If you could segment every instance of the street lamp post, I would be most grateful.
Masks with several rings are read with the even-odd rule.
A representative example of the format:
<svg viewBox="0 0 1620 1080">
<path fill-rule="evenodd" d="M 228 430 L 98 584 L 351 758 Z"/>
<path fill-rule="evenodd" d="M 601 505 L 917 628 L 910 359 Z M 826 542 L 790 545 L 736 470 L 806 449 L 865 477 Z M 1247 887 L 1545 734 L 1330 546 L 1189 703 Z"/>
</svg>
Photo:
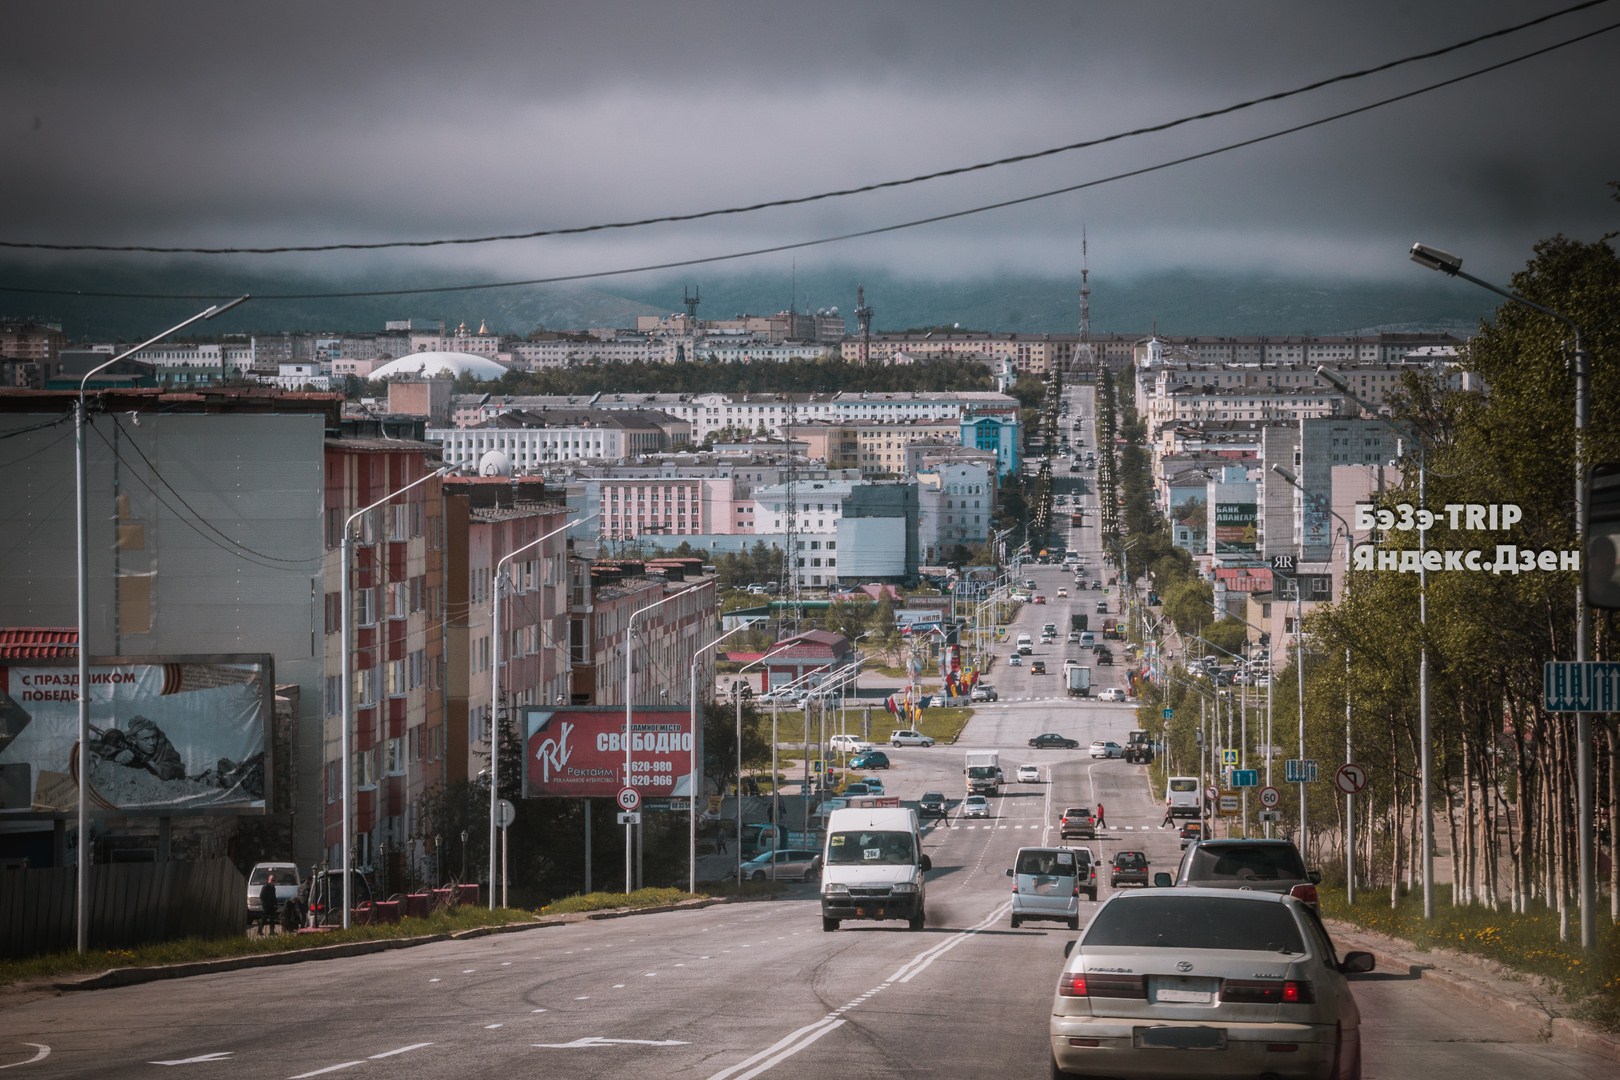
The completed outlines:
<svg viewBox="0 0 1620 1080">
<path fill-rule="evenodd" d="M 344 523 L 341 540 L 341 579 L 340 583 L 342 674 L 340 679 L 342 700 L 340 743 L 340 782 L 342 789 L 342 834 L 340 840 L 342 884 L 340 890 L 342 913 L 342 925 L 346 930 L 350 925 L 351 899 L 350 895 L 351 871 L 350 838 L 352 819 L 352 787 L 353 669 L 352 565 L 354 541 L 352 530 L 357 519 L 422 484 L 454 472 L 456 467 L 447 466 L 424 475 L 349 516 Z M 465 833 L 463 833 L 463 859 L 465 863 Z"/>
<path fill-rule="evenodd" d="M 75 902 L 77 951 L 82 954 L 88 948 L 88 928 L 90 848 L 88 802 L 89 771 L 88 750 L 90 730 L 89 715 L 89 627 L 88 476 L 85 430 L 87 419 L 86 393 L 89 381 L 96 374 L 195 322 L 212 319 L 247 301 L 251 297 L 244 295 L 224 304 L 214 305 L 199 313 L 94 367 L 82 377 L 74 408 L 77 532 L 78 763 L 77 814 L 78 841 Z"/>
<path fill-rule="evenodd" d="M 706 581 L 665 597 L 632 612 L 627 620 L 624 643 L 625 687 L 625 724 L 624 729 L 625 763 L 624 784 L 627 789 L 633 787 L 632 755 L 633 742 L 633 644 L 635 620 L 639 616 L 674 600 L 687 596 L 714 583 Z M 634 825 L 627 821 L 625 827 L 625 892 L 628 896 L 633 890 L 634 848 Z"/>
<path fill-rule="evenodd" d="M 742 696 L 738 689 L 738 683 L 733 681 L 733 695 L 735 706 L 735 747 L 737 792 L 734 805 L 738 853 L 736 881 L 740 887 L 742 881 L 742 862 L 740 858 L 742 835 L 742 789 L 741 778 L 743 733 L 742 728 Z M 791 638 L 788 642 L 780 642 L 761 656 L 738 669 L 738 675 L 792 647 L 793 642 Z M 808 740 L 808 713 L 805 722 L 806 737 Z M 773 753 L 774 743 L 775 720 L 773 715 Z M 769 688 L 768 668 L 766 682 Z M 776 705 L 773 697 L 773 711 Z M 773 770 L 773 788 L 775 778 Z"/>
<path fill-rule="evenodd" d="M 699 659 L 703 653 L 715 648 L 728 637 L 748 627 L 748 622 L 739 620 L 738 624 L 694 652 L 690 668 L 689 701 L 691 716 L 692 737 L 689 768 L 688 796 L 689 804 L 689 892 L 695 893 L 697 888 L 696 849 L 699 786 L 698 753 L 700 728 L 698 706 L 697 678 Z"/>
<path fill-rule="evenodd" d="M 1462 279 L 1501 296 L 1514 303 L 1549 316 L 1569 328 L 1574 338 L 1574 459 L 1576 550 L 1583 550 L 1588 532 L 1589 509 L 1583 469 L 1590 380 L 1590 358 L 1583 347 L 1580 325 L 1567 316 L 1461 270 L 1462 258 L 1417 242 L 1410 249 L 1410 259 L 1420 265 Z M 1580 895 L 1580 931 L 1582 948 L 1589 951 L 1595 947 L 1595 905 L 1593 814 L 1593 754 L 1589 712 L 1576 713 L 1577 770 L 1578 888 Z M 1576 582 L 1576 662 L 1585 663 L 1589 658 L 1590 618 L 1580 580 Z"/>
<path fill-rule="evenodd" d="M 496 866 L 497 814 L 499 803 L 499 735 L 501 727 L 501 702 L 499 674 L 502 658 L 501 597 L 507 565 L 516 556 L 536 547 L 550 538 L 599 515 L 594 513 L 572 520 L 513 550 L 498 561 L 492 585 L 491 744 L 490 787 L 489 868 L 489 910 L 495 910 Z M 507 868 L 502 861 L 501 878 L 502 906 L 505 906 Z"/>
<path fill-rule="evenodd" d="M 1354 794 L 1346 792 L 1345 797 L 1345 818 L 1346 828 L 1345 849 L 1346 901 L 1352 905 L 1355 901 L 1355 868 L 1354 864 L 1355 830 Z M 1347 641 L 1345 652 L 1345 763 L 1353 762 L 1351 677 L 1352 663 L 1351 649 Z M 1345 564 L 1343 598 L 1348 601 L 1350 593 L 1350 573 L 1353 556 L 1353 536 L 1349 522 L 1318 497 L 1318 505 L 1339 521 L 1344 530 L 1345 546 Z M 1280 464 L 1273 464 L 1272 471 L 1301 493 L 1302 498 L 1314 498 L 1290 471 Z"/>
</svg>

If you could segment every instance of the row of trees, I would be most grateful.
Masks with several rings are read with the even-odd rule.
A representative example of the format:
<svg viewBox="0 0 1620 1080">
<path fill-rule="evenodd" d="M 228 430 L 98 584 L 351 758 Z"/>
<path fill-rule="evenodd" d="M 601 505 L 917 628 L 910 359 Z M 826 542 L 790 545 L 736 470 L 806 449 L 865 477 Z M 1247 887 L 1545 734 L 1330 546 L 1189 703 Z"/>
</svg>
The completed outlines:
<svg viewBox="0 0 1620 1080">
<path fill-rule="evenodd" d="M 511 370 L 496 381 L 481 381 L 465 377 L 456 382 L 456 392 L 513 395 L 580 395 L 624 393 L 744 393 L 922 392 L 988 391 L 994 388 L 989 367 L 983 360 L 951 357 L 924 360 L 908 365 L 866 364 L 845 360 L 834 352 L 818 359 L 765 363 L 726 362 L 709 356 L 678 364 L 586 361 L 569 367 L 534 371 Z"/>
<path fill-rule="evenodd" d="M 1304 647 L 1274 682 L 1274 725 L 1294 732 L 1299 671 L 1304 663 L 1307 752 L 1325 763 L 1338 762 L 1347 736 L 1373 780 L 1357 803 L 1362 820 L 1354 855 L 1359 880 L 1388 886 L 1392 896 L 1415 885 L 1420 865 L 1419 657 L 1426 650 L 1436 839 L 1453 857 L 1457 875 L 1452 901 L 1523 910 L 1543 904 L 1570 916 L 1575 886 L 1577 748 L 1574 717 L 1543 709 L 1543 665 L 1574 657 L 1579 574 L 1538 568 L 1520 573 L 1444 569 L 1437 572 L 1352 571 L 1344 597 L 1306 617 Z M 1402 483 L 1380 501 L 1437 511 L 1454 504 L 1518 506 L 1524 516 L 1510 531 L 1455 529 L 1444 519 L 1420 537 L 1430 551 L 1478 551 L 1490 563 L 1504 543 L 1531 552 L 1576 552 L 1572 339 L 1563 323 L 1522 305 L 1508 302 L 1467 345 L 1460 363 L 1485 389 L 1454 389 L 1442 375 L 1408 378 L 1392 422 L 1409 434 Z M 1620 460 L 1620 381 L 1614 311 L 1620 310 L 1620 264 L 1608 242 L 1584 243 L 1557 236 L 1538 245 L 1531 263 L 1511 280 L 1514 292 L 1581 325 L 1592 378 L 1584 463 Z M 1249 633 L 1240 623 L 1211 623 L 1209 587 L 1176 570 L 1181 560 L 1163 544 L 1163 520 L 1138 513 L 1130 446 L 1124 451 L 1125 528 L 1158 584 L 1166 615 L 1182 634 L 1195 633 L 1237 652 Z M 1612 858 L 1614 817 L 1620 810 L 1620 735 L 1611 716 L 1594 725 L 1598 839 L 1606 861 L 1611 915 L 1620 920 L 1620 863 Z M 1319 782 L 1307 802 L 1310 847 L 1343 863 L 1343 800 Z M 1192 730 L 1199 690 L 1176 684 L 1158 688 L 1150 706 L 1178 708 L 1171 734 L 1173 755 L 1196 761 Z M 1413 558 L 1421 540 L 1417 529 L 1394 529 L 1355 540 Z M 1613 658 L 1616 626 L 1614 612 L 1596 612 L 1589 655 Z M 1284 821 L 1297 820 L 1297 806 L 1284 794 Z M 1417 463 L 1420 454 L 1427 465 L 1422 491 Z"/>
</svg>

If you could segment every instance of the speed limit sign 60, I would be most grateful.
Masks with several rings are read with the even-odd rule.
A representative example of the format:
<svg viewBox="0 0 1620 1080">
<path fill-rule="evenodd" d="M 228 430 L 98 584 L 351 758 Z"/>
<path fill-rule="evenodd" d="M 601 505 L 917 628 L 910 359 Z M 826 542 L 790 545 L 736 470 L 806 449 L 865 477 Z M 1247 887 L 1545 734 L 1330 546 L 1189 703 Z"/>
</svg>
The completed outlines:
<svg viewBox="0 0 1620 1080">
<path fill-rule="evenodd" d="M 633 811 L 639 806 L 640 800 L 639 792 L 635 788 L 627 786 L 619 790 L 617 797 L 617 803 L 624 811 Z"/>
<path fill-rule="evenodd" d="M 1259 796 L 1260 801 L 1263 806 L 1269 809 L 1278 806 L 1280 802 L 1280 794 L 1279 789 L 1271 786 L 1267 786 L 1260 789 Z"/>
</svg>

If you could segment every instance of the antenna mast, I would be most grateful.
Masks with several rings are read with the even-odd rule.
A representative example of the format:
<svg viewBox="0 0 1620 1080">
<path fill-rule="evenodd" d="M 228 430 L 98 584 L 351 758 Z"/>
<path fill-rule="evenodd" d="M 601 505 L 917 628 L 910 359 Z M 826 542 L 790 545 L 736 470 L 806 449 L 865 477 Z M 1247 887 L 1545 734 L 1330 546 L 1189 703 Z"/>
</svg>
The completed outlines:
<svg viewBox="0 0 1620 1080">
<path fill-rule="evenodd" d="M 693 361 L 697 360 L 697 329 L 696 310 L 700 303 L 700 287 L 689 293 L 683 285 L 683 302 L 688 311 L 688 321 L 687 328 L 689 343 L 687 359 Z"/>
<path fill-rule="evenodd" d="M 864 297 L 864 286 L 858 283 L 855 314 L 861 338 L 860 351 L 860 362 L 864 365 L 869 362 L 869 352 L 871 325 L 873 309 L 866 304 Z"/>
</svg>

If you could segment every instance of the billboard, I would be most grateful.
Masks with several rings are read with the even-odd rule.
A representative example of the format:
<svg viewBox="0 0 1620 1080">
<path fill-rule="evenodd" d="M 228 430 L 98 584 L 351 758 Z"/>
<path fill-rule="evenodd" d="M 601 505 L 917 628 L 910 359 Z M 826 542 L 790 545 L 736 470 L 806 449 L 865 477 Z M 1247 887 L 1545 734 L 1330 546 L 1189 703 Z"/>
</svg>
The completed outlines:
<svg viewBox="0 0 1620 1080">
<path fill-rule="evenodd" d="M 82 752 L 79 743 L 78 665 L 0 664 L 0 816 L 60 814 L 77 810 L 79 777 L 87 772 L 89 805 L 101 812 L 168 815 L 206 812 L 263 813 L 267 805 L 269 725 L 272 712 L 273 660 L 266 656 L 131 658 L 118 663 L 93 663 L 89 668 L 89 740 Z"/>
<path fill-rule="evenodd" d="M 1253 502 L 1215 502 L 1214 507 L 1214 555 L 1251 555 L 1258 550 L 1258 523 L 1257 505 Z"/>
<path fill-rule="evenodd" d="M 530 707 L 524 709 L 524 798 L 566 797 L 579 798 L 613 798 L 625 785 L 626 746 L 624 737 L 625 709 L 621 707 Z M 630 749 L 631 783 L 644 798 L 688 797 L 694 785 L 691 767 L 693 743 L 690 712 L 683 709 L 638 708 L 634 710 Z"/>
</svg>

